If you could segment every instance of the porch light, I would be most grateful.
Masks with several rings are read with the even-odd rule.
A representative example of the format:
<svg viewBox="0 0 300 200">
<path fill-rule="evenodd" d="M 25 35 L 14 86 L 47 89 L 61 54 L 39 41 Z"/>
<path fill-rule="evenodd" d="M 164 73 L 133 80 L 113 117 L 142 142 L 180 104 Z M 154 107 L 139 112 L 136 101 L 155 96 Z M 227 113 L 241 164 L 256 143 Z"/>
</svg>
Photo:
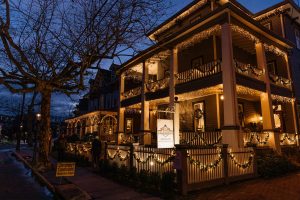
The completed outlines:
<svg viewBox="0 0 300 200">
<path fill-rule="evenodd" d="M 260 123 L 261 122 L 263 121 L 263 117 L 261 115 L 259 118 Z"/>
<path fill-rule="evenodd" d="M 151 160 L 150 165 L 151 166 L 155 165 L 154 164 Z"/>
<path fill-rule="evenodd" d="M 222 100 L 224 100 L 224 95 L 221 95 L 220 98 Z"/>
</svg>

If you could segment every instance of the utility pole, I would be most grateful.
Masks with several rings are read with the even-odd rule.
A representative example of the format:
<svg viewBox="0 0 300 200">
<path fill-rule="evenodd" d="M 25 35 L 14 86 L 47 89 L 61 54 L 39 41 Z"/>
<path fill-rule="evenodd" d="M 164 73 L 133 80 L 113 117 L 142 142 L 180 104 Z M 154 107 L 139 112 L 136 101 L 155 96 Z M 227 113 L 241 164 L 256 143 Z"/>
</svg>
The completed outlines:
<svg viewBox="0 0 300 200">
<path fill-rule="evenodd" d="M 16 151 L 20 151 L 20 145 L 21 135 L 23 128 L 24 125 L 23 122 L 24 109 L 25 99 L 26 93 L 23 93 L 22 100 L 21 110 L 19 120 L 19 125 L 17 133 L 17 138 Z"/>
</svg>

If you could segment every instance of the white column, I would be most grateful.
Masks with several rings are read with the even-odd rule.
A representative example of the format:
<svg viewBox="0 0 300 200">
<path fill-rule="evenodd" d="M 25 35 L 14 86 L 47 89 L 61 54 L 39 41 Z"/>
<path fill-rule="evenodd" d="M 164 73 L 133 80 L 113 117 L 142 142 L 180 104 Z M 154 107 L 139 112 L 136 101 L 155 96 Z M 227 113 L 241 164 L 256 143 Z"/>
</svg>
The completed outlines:
<svg viewBox="0 0 300 200">
<path fill-rule="evenodd" d="M 222 70 L 224 101 L 223 99 L 224 117 L 224 126 L 222 132 L 222 139 L 224 144 L 228 144 L 231 147 L 235 148 L 244 146 L 243 141 L 242 135 L 240 135 L 240 129 L 238 116 L 237 103 L 236 85 L 235 72 L 233 60 L 233 51 L 232 40 L 231 27 L 229 23 L 223 24 L 221 29 L 222 31 Z"/>
<path fill-rule="evenodd" d="M 272 102 L 271 93 L 270 82 L 269 75 L 264 47 L 262 43 L 257 43 L 255 44 L 257 60 L 258 67 L 264 69 L 265 73 L 266 93 L 261 94 L 260 98 L 261 102 L 261 108 L 263 120 L 263 129 L 266 131 L 270 131 L 270 135 L 269 140 L 270 146 L 275 150 L 279 152 L 281 151 L 280 148 L 280 144 L 279 133 L 274 132 L 275 126 L 273 110 L 273 106 Z"/>
<path fill-rule="evenodd" d="M 180 123 L 179 118 L 179 102 L 176 102 L 175 99 L 175 94 L 176 78 L 175 76 L 178 72 L 178 49 L 174 48 L 172 51 L 170 61 L 170 70 L 169 89 L 169 102 L 170 107 L 175 109 L 174 118 L 174 142 L 175 144 L 179 144 L 180 143 L 179 140 Z"/>
<path fill-rule="evenodd" d="M 119 93 L 118 110 L 118 131 L 116 140 L 118 144 L 120 144 L 122 135 L 124 134 L 124 122 L 125 108 L 122 108 L 121 106 L 121 102 L 123 98 L 124 88 L 125 82 L 124 84 L 125 78 L 123 74 L 121 74 L 119 78 L 119 89 L 120 89 Z"/>
<path fill-rule="evenodd" d="M 142 110 L 141 117 L 141 133 L 143 133 L 144 139 L 144 144 L 151 144 L 151 133 L 149 125 L 150 118 L 149 107 L 149 101 L 146 101 L 146 95 L 145 97 L 146 89 L 146 83 L 148 82 L 149 76 L 149 71 L 148 66 L 144 60 L 143 64 L 143 72 L 142 81 L 141 100 L 141 112 Z"/>
</svg>

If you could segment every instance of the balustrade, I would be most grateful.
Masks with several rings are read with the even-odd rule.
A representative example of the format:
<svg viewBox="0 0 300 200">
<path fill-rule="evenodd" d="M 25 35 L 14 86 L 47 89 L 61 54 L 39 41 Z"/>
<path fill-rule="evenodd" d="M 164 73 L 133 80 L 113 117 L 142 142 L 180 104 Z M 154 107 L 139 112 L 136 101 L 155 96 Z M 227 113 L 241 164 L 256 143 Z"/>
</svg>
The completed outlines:
<svg viewBox="0 0 300 200">
<path fill-rule="evenodd" d="M 236 72 L 243 75 L 256 79 L 264 81 L 264 70 L 262 69 L 260 69 L 256 66 L 250 65 L 252 64 L 247 64 L 240 62 L 236 60 L 235 59 L 235 64 Z"/>
</svg>

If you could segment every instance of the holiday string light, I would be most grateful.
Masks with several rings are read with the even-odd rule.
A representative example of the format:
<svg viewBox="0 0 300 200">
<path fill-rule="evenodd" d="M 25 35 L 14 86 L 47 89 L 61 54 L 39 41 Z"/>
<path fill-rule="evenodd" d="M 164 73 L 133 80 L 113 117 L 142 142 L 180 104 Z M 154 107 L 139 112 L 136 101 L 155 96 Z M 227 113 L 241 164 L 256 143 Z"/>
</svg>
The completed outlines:
<svg viewBox="0 0 300 200">
<path fill-rule="evenodd" d="M 260 69 L 255 66 L 253 66 L 249 64 L 245 64 L 238 61 L 235 61 L 235 65 L 238 73 L 248 75 L 252 74 L 256 76 L 257 77 L 262 77 L 260 76 L 264 75 L 264 70 L 262 69 Z"/>
<path fill-rule="evenodd" d="M 200 0 L 194 5 L 192 7 L 185 11 L 168 23 L 160 28 L 156 31 L 150 36 L 151 39 L 155 39 L 156 35 L 158 35 L 163 32 L 164 32 L 168 29 L 175 25 L 180 21 L 181 21 L 186 17 L 195 11 L 199 8 L 206 4 L 208 0 Z"/>
<path fill-rule="evenodd" d="M 167 88 L 169 85 L 169 79 L 168 77 L 157 81 L 149 81 L 146 85 L 147 90 L 151 92 L 155 92 L 159 90 Z"/>
<path fill-rule="evenodd" d="M 132 135 L 126 136 L 125 135 L 121 135 L 121 143 L 123 144 L 132 143 L 134 141 L 134 137 Z"/>
<path fill-rule="evenodd" d="M 195 44 L 199 43 L 204 40 L 209 38 L 210 36 L 215 35 L 221 30 L 221 26 L 220 25 L 216 25 L 212 27 L 193 36 L 183 42 L 179 43 L 176 47 L 177 48 L 181 50 L 182 50 L 195 45 Z"/>
<path fill-rule="evenodd" d="M 263 92 L 260 92 L 260 91 L 249 88 L 239 85 L 236 86 L 237 92 L 237 94 L 242 95 L 258 96 L 261 96 L 259 95 Z"/>
<path fill-rule="evenodd" d="M 247 143 L 256 143 L 260 145 L 266 145 L 268 142 L 270 137 L 270 133 L 268 132 L 264 132 L 260 133 L 256 132 L 251 132 L 250 135 L 249 141 L 244 141 Z M 259 135 L 263 134 L 261 133 L 268 134 L 265 137 L 265 138 L 260 137 Z M 256 140 L 256 142 L 253 142 L 254 137 Z"/>
<path fill-rule="evenodd" d="M 231 30 L 236 33 L 237 33 L 242 36 L 256 43 L 258 43 L 261 41 L 258 38 L 246 30 L 236 25 L 232 24 L 231 25 Z"/>
<path fill-rule="evenodd" d="M 282 86 L 289 88 L 290 88 L 291 84 L 291 81 L 288 79 L 272 74 L 269 74 L 269 77 L 271 81 L 277 85 Z"/>
<path fill-rule="evenodd" d="M 122 92 L 122 96 L 126 99 L 136 96 L 140 95 L 141 93 L 141 87 L 137 87 L 137 88 L 132 89 L 123 93 Z"/>
<path fill-rule="evenodd" d="M 114 152 L 116 153 L 111 153 L 110 150 L 112 149 L 107 149 L 107 154 L 109 159 L 112 160 L 116 159 L 118 157 L 120 161 L 125 161 L 129 159 L 130 155 L 130 150 L 120 150 L 119 148 Z M 125 156 L 122 156 L 121 152 L 125 152 Z"/>
<path fill-rule="evenodd" d="M 294 138 L 291 138 L 288 133 L 284 133 L 282 139 L 279 141 L 283 144 L 285 141 L 286 140 L 291 144 L 296 144 L 298 134 L 297 133 L 293 134 L 294 136 Z"/>
<path fill-rule="evenodd" d="M 158 154 L 154 153 L 156 152 L 151 151 L 149 155 L 145 158 L 141 159 L 143 158 L 137 156 L 135 152 L 133 155 L 134 159 L 140 164 L 145 164 L 149 162 L 152 162 L 152 160 L 156 162 L 158 164 L 162 166 L 163 166 L 168 163 L 172 162 L 174 160 L 175 156 L 176 155 L 174 150 L 173 150 L 170 156 L 164 160 L 158 158 Z"/>
<path fill-rule="evenodd" d="M 230 158 L 237 167 L 245 170 L 246 169 L 247 169 L 252 165 L 254 157 L 254 152 L 252 151 L 251 150 L 250 155 L 248 159 L 249 160 L 243 163 L 240 163 L 237 159 L 235 155 L 234 157 L 234 154 L 230 152 L 228 152 L 228 154 Z"/>
<path fill-rule="evenodd" d="M 294 101 L 294 99 L 293 98 L 285 97 L 277 95 L 271 94 L 271 97 L 273 101 L 286 103 L 290 103 Z"/>
<path fill-rule="evenodd" d="M 283 13 L 285 9 L 283 6 L 280 7 L 270 11 L 255 18 L 254 19 L 258 21 L 260 21 L 268 19 L 272 16 L 275 16 Z"/>
<path fill-rule="evenodd" d="M 192 157 L 194 155 L 190 155 L 190 154 L 188 151 L 187 157 L 189 160 L 190 164 L 191 164 L 198 167 L 200 170 L 207 171 L 211 169 L 217 168 L 220 163 L 221 163 L 222 159 L 222 150 L 219 146 L 217 149 L 218 155 L 217 154 L 217 159 L 208 164 L 202 163 L 201 161 L 197 160 Z"/>
<path fill-rule="evenodd" d="M 281 56 L 285 58 L 287 54 L 285 54 L 287 53 L 283 51 L 276 47 L 272 45 L 267 45 L 269 44 L 264 43 L 264 46 L 265 50 L 273 53 L 278 56 Z"/>
</svg>

